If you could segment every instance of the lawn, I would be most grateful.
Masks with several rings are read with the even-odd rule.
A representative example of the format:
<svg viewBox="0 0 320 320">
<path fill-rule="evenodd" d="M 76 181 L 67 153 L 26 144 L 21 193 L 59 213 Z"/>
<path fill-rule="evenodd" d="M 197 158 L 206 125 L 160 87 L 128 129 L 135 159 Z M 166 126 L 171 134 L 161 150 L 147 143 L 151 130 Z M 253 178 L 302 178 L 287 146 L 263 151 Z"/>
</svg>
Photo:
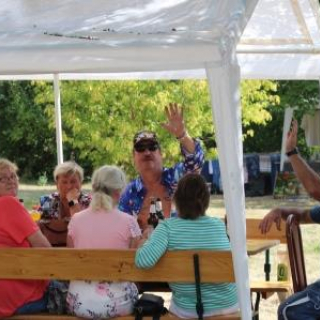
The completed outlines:
<svg viewBox="0 0 320 320">
<path fill-rule="evenodd" d="M 246 198 L 246 215 L 252 217 L 262 217 L 272 208 L 277 206 L 290 207 L 309 208 L 318 203 L 309 199 L 291 200 L 279 199 L 275 199 L 270 195 L 265 197 L 258 197 Z M 308 283 L 315 281 L 319 276 L 319 230 L 320 226 L 314 225 L 304 225 L 302 228 Z M 24 199 L 24 204 L 30 210 L 34 204 L 39 204 L 39 196 L 55 191 L 55 186 L 48 186 L 44 187 L 25 185 L 20 185 L 19 197 Z M 266 300 L 262 300 L 260 306 L 260 320 L 277 320 L 276 312 L 279 302 L 277 294 Z M 260 254 L 249 258 L 249 273 L 252 280 L 264 279 L 264 273 L 263 269 L 264 261 L 264 254 Z M 208 211 L 208 215 L 223 217 L 225 213 L 223 197 L 220 195 L 213 195 L 211 198 L 210 207 Z M 271 280 L 276 279 L 277 261 L 277 253 L 278 247 L 271 250 L 271 262 L 272 266 L 271 273 Z M 90 186 L 86 184 L 84 190 L 89 190 Z"/>
</svg>

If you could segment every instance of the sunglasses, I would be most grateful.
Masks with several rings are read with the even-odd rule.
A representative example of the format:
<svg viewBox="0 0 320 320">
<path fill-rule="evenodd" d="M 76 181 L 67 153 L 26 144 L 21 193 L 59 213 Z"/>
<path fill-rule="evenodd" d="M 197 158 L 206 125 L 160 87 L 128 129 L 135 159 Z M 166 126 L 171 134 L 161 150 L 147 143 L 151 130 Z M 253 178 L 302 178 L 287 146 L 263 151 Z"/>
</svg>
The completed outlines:
<svg viewBox="0 0 320 320">
<path fill-rule="evenodd" d="M 153 152 L 159 149 L 159 145 L 156 143 L 154 144 L 143 144 L 134 146 L 134 150 L 139 153 L 141 153 L 147 150 L 150 150 L 148 151 Z"/>
</svg>

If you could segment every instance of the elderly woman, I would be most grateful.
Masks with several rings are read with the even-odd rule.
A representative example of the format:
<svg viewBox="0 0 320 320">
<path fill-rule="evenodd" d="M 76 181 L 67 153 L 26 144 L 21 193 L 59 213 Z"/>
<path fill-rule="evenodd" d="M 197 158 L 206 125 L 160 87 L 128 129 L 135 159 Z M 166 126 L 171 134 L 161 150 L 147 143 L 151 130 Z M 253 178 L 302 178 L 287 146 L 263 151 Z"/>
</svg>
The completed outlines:
<svg viewBox="0 0 320 320">
<path fill-rule="evenodd" d="M 53 246 L 66 246 L 67 225 L 71 217 L 76 213 L 87 208 L 90 204 L 91 198 L 88 194 L 83 193 L 81 189 L 83 178 L 83 169 L 76 163 L 72 161 L 68 161 L 61 164 L 57 165 L 54 171 L 54 178 L 58 192 L 53 193 L 50 195 L 40 197 L 40 206 L 41 216 L 39 224 L 43 232 Z"/>
<path fill-rule="evenodd" d="M 69 225 L 68 240 L 68 246 L 78 248 L 97 249 L 102 248 L 119 249 L 135 248 L 140 237 L 141 231 L 135 218 L 122 212 L 117 209 L 118 202 L 121 194 L 126 184 L 126 179 L 122 170 L 117 167 L 106 165 L 96 170 L 93 175 L 92 180 L 93 198 L 89 208 L 77 214 L 72 217 Z M 138 291 L 134 283 L 126 282 L 71 281 L 67 298 L 68 305 L 71 313 L 81 318 L 100 319 L 127 315 L 132 312 L 134 303 L 138 297 Z"/>
<path fill-rule="evenodd" d="M 17 198 L 18 183 L 17 168 L 15 164 L 5 159 L 0 159 L 0 251 L 2 247 L 50 247 L 50 244 L 41 232 L 26 210 L 21 204 Z M 10 316 L 16 313 L 30 313 L 46 311 L 47 297 L 46 292 L 48 288 L 48 281 L 38 280 L 0 280 L 0 318 Z"/>
</svg>

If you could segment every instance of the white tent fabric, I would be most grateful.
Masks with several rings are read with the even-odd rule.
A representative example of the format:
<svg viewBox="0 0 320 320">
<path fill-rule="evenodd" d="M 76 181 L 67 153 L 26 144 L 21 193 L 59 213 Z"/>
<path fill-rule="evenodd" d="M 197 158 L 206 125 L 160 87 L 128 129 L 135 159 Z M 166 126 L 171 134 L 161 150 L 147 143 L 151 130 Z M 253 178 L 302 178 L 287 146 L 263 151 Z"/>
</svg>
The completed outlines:
<svg viewBox="0 0 320 320">
<path fill-rule="evenodd" d="M 242 137 L 239 87 L 240 85 L 240 71 L 236 60 L 231 56 L 229 61 L 226 65 L 216 68 L 207 68 L 207 72 L 212 100 L 213 118 L 215 124 L 217 143 L 219 151 L 219 161 L 223 186 L 225 203 L 228 219 L 228 229 L 230 236 L 233 255 L 235 273 L 238 285 L 238 296 L 242 312 L 242 319 L 250 319 L 251 307 L 248 303 L 247 299 L 250 289 L 249 283 L 248 264 L 245 246 L 246 240 L 244 189 Z M 234 254 L 240 249 L 240 254 Z M 242 286 L 240 290 L 239 284 Z M 239 282 L 241 278 L 241 284 Z"/>
<path fill-rule="evenodd" d="M 241 0 L 237 1 L 207 0 L 140 0 L 130 1 L 126 0 L 112 1 L 96 0 L 92 1 L 78 0 L 55 1 L 45 0 L 0 0 L 0 74 L 4 80 L 13 75 L 26 78 L 32 75 L 40 74 L 44 77 L 53 79 L 52 73 L 60 73 L 60 79 L 107 79 L 116 79 L 195 78 L 206 78 L 204 63 L 218 63 L 222 59 L 219 47 L 225 45 L 227 38 L 226 21 L 237 20 L 242 4 L 251 5 L 249 1 Z M 242 78 L 255 79 L 319 79 L 320 71 L 320 60 L 319 5 L 317 0 L 259 0 L 253 15 L 245 29 L 237 49 Z"/>
<path fill-rule="evenodd" d="M 219 63 L 222 59 L 219 48 L 227 38 L 226 21 L 238 20 L 245 1 L 215 0 L 201 0 L 197 1 L 185 0 L 142 0 L 130 1 L 126 0 L 112 1 L 97 0 L 93 1 L 76 0 L 59 1 L 41 0 L 16 0 L 8 1 L 2 0 L 0 8 L 1 26 L 0 70 L 2 74 L 23 74 L 72 72 L 79 73 L 123 72 L 173 70 L 204 68 L 203 62 Z"/>
<path fill-rule="evenodd" d="M 208 77 L 212 99 L 212 105 L 215 122 L 228 220 L 242 320 L 251 320 L 251 310 L 246 249 L 245 244 L 244 201 L 239 90 L 240 72 L 236 56 L 236 48 L 241 69 L 241 76 L 247 78 L 300 79 L 319 79 L 320 65 L 319 5 L 317 0 L 260 0 L 255 10 L 258 0 L 121 0 L 114 1 L 95 0 L 0 0 L 0 79 L 17 79 L 44 78 L 57 81 L 59 73 L 60 79 L 138 79 Z M 59 95 L 56 91 L 56 101 L 59 105 Z M 240 44 L 236 47 L 242 34 Z"/>
</svg>

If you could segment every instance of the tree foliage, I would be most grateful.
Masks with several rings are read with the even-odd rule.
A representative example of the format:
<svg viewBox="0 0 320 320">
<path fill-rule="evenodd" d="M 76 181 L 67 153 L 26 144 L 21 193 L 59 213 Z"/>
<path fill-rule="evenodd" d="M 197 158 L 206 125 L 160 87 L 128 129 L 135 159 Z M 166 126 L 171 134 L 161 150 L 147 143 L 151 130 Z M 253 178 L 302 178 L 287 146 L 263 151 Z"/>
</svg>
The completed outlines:
<svg viewBox="0 0 320 320">
<path fill-rule="evenodd" d="M 171 102 L 176 102 L 185 106 L 185 119 L 188 130 L 192 136 L 202 139 L 208 159 L 216 156 L 215 132 L 212 123 L 212 113 L 207 82 L 202 80 L 187 80 L 181 81 L 174 80 L 170 81 L 61 81 L 61 95 L 64 151 L 65 159 L 70 158 L 73 153 L 78 162 L 85 167 L 86 173 L 90 174 L 93 168 L 106 163 L 122 165 L 131 177 L 134 173 L 132 162 L 132 138 L 137 131 L 143 128 L 156 131 L 162 144 L 162 150 L 167 166 L 180 159 L 179 144 L 160 125 L 165 121 L 164 106 Z M 6 150 L 0 153 L 14 160 L 12 154 L 18 155 L 17 150 L 30 139 L 34 144 L 32 148 L 35 157 L 41 159 L 41 172 L 44 162 L 47 166 L 47 171 L 53 168 L 52 164 L 56 162 L 55 141 L 54 101 L 52 83 L 42 81 L 22 83 L 2 83 L 15 93 L 10 95 L 1 86 L 1 96 L 4 104 L 12 106 L 10 122 L 16 113 L 26 115 L 32 111 L 32 117 L 24 123 L 20 122 L 16 132 L 12 132 L 6 142 Z M 277 83 L 270 81 L 243 81 L 241 85 L 244 139 L 254 135 L 254 125 L 265 125 L 271 118 L 270 106 L 275 106 L 280 102 L 276 93 Z M 37 171 L 31 164 L 27 164 L 28 170 L 31 174 L 39 174 L 39 167 Z M 43 147 L 47 147 L 51 160 L 43 159 Z M 34 133 L 31 139 L 30 123 L 39 123 L 33 127 Z M 1 127 L 1 135 L 8 131 Z M 16 138 L 17 145 L 10 144 Z M 27 89 L 31 91 L 27 94 L 22 92 Z M 16 101 L 20 95 L 22 101 Z M 23 162 L 17 161 L 20 166 Z"/>
<path fill-rule="evenodd" d="M 6 157 L 17 163 L 23 175 L 28 177 L 50 170 L 54 165 L 56 161 L 55 152 L 55 132 L 53 128 L 48 128 L 49 120 L 45 113 L 46 105 L 35 103 L 36 89 L 33 83 L 28 81 L 12 82 L 7 81 L 5 82 L 0 82 L 0 156 Z"/>
<path fill-rule="evenodd" d="M 280 105 L 270 104 L 266 109 L 272 117 L 266 124 L 262 126 L 258 124 L 252 124 L 251 127 L 254 133 L 251 137 L 247 137 L 244 144 L 244 152 L 279 152 L 281 148 L 284 114 L 286 108 L 290 107 L 294 108 L 294 116 L 300 124 L 304 114 L 313 114 L 316 108 L 319 104 L 319 81 L 277 81 L 277 94 L 279 97 Z M 300 150 L 307 158 L 313 150 L 306 146 L 303 129 L 302 131 L 300 128 L 298 137 L 299 139 L 298 143 Z"/>
</svg>

